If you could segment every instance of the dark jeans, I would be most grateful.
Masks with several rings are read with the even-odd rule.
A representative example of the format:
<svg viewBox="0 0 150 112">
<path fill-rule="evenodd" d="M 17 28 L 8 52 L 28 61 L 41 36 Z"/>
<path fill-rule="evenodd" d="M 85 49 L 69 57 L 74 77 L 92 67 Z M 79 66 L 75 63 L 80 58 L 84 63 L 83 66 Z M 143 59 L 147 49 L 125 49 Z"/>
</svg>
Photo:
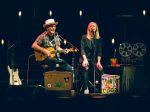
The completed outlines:
<svg viewBox="0 0 150 112">
<path fill-rule="evenodd" d="M 56 70 L 56 64 L 59 64 L 60 66 L 60 68 L 62 71 L 66 71 L 73 72 L 72 66 L 70 65 L 65 61 L 61 59 L 59 59 L 47 57 L 44 62 L 47 66 L 48 64 L 48 69 L 49 71 L 53 71 Z"/>
</svg>

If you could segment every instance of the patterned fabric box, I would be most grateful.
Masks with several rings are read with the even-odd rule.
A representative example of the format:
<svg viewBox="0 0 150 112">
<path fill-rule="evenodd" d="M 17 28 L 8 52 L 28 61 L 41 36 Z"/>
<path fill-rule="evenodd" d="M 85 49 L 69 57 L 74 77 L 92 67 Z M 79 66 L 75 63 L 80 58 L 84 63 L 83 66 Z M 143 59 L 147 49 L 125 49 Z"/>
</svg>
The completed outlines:
<svg viewBox="0 0 150 112">
<path fill-rule="evenodd" d="M 100 77 L 102 77 L 101 80 L 101 93 L 104 94 L 111 94 L 120 93 L 120 76 L 118 75 L 113 75 L 105 74 Z"/>
</svg>

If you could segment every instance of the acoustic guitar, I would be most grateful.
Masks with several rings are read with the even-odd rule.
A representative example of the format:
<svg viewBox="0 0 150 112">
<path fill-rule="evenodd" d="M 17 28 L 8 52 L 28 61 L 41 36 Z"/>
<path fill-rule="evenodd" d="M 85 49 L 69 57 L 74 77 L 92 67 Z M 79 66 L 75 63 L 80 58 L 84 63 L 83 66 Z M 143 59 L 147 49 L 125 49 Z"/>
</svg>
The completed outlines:
<svg viewBox="0 0 150 112">
<path fill-rule="evenodd" d="M 54 58 L 56 55 L 56 53 L 66 53 L 67 51 L 70 52 L 76 52 L 79 50 L 72 48 L 60 50 L 56 50 L 52 47 L 48 47 L 50 48 L 44 48 L 47 49 L 49 51 L 50 51 L 49 57 L 52 58 Z M 35 50 L 34 52 L 35 56 L 35 60 L 37 61 L 41 61 L 46 60 L 44 59 L 48 56 L 46 56 L 41 52 Z"/>
</svg>

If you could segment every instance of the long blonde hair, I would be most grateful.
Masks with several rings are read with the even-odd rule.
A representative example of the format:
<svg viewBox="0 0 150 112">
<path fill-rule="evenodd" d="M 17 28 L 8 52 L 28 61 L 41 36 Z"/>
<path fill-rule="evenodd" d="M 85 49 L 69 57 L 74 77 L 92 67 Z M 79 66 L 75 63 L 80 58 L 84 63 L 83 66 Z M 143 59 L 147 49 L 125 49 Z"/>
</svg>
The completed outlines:
<svg viewBox="0 0 150 112">
<path fill-rule="evenodd" d="M 96 26 L 96 31 L 95 35 L 96 39 L 100 39 L 102 37 L 100 35 L 98 26 L 96 22 L 91 22 L 88 24 L 87 31 L 88 36 L 90 34 L 90 30 L 89 29 L 91 24 L 95 24 Z"/>
</svg>

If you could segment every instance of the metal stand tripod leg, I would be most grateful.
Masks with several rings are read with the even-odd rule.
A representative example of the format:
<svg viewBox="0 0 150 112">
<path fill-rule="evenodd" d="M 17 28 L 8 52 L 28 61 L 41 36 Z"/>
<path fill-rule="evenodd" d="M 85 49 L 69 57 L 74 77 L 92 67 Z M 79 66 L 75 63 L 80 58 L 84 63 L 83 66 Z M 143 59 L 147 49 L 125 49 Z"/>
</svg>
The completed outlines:
<svg viewBox="0 0 150 112">
<path fill-rule="evenodd" d="M 96 78 L 95 73 L 95 66 L 93 64 L 94 68 L 94 71 L 93 69 L 94 75 L 94 82 L 93 80 L 94 86 L 94 95 L 96 92 L 96 87 L 95 83 L 96 79 L 95 76 Z"/>
<path fill-rule="evenodd" d="M 84 84 L 82 84 L 80 89 L 80 93 L 82 91 Z"/>
<path fill-rule="evenodd" d="M 98 89 L 94 88 L 94 84 L 93 86 L 92 82 L 88 81 L 88 82 L 90 85 L 91 86 L 96 90 Z M 84 82 L 81 86 L 80 91 L 81 92 L 83 90 Z"/>
<path fill-rule="evenodd" d="M 100 74 L 95 68 L 94 66 L 94 82 L 93 80 L 94 86 L 94 93 L 97 93 L 95 92 L 99 90 L 96 88 L 97 87 L 95 86 L 99 83 L 100 80 L 101 82 L 100 78 Z M 98 81 L 98 83 L 95 82 L 97 81 L 96 79 L 96 75 L 98 75 L 99 78 L 98 78 L 99 80 Z"/>
</svg>

